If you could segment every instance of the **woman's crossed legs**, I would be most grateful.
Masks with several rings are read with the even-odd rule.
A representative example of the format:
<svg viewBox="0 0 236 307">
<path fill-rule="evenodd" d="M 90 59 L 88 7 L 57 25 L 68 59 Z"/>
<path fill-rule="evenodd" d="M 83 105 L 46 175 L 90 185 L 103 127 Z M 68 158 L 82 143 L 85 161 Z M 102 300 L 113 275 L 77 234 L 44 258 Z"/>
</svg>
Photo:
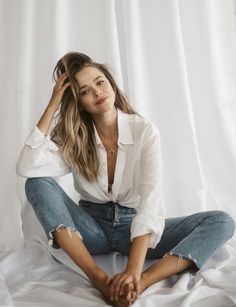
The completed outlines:
<svg viewBox="0 0 236 307">
<path fill-rule="evenodd" d="M 116 203 L 96 204 L 82 201 L 80 206 L 74 203 L 52 177 L 39 177 L 26 180 L 26 195 L 46 233 L 49 241 L 56 248 L 61 247 L 87 275 L 95 286 L 102 292 L 105 297 L 109 302 L 111 278 L 98 267 L 91 256 L 93 254 L 104 254 L 115 250 L 128 255 L 131 246 L 130 237 L 130 226 L 135 213 L 134 209 L 123 207 Z M 197 272 L 218 247 L 224 244 L 234 234 L 235 224 L 231 217 L 225 211 L 210 211 L 193 214 L 189 216 L 166 219 L 165 228 L 161 239 L 155 249 L 147 249 L 147 259 L 161 259 L 142 274 L 140 281 L 140 291 L 165 278 L 188 269 L 193 273 Z M 110 302 L 115 306 L 128 306 L 132 299 L 131 294 L 133 288 L 130 284 L 124 297 L 115 302 Z M 117 288 L 115 296 L 120 293 Z"/>
</svg>

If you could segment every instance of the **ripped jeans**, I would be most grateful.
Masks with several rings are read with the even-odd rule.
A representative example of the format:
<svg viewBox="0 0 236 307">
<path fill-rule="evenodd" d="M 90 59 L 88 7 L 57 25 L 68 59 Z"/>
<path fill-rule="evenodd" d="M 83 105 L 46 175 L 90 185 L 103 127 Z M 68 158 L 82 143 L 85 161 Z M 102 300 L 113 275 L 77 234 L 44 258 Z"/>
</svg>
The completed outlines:
<svg viewBox="0 0 236 307">
<path fill-rule="evenodd" d="M 50 177 L 27 178 L 25 189 L 28 200 L 31 204 L 38 219 L 45 231 L 50 244 L 55 248 L 60 248 L 53 239 L 53 231 L 60 231 L 61 228 L 67 228 L 68 231 L 75 231 L 83 241 L 90 254 L 103 254 L 117 251 L 128 256 L 131 247 L 130 236 L 130 227 L 133 219 L 136 213 L 135 209 L 125 207 L 113 202 L 109 202 L 102 204 L 97 204 L 82 200 L 77 204 L 73 202 L 56 181 Z M 187 270 L 195 275 L 198 271 L 212 254 L 229 239 L 233 236 L 235 229 L 235 222 L 228 213 L 218 210 L 214 211 L 200 212 L 188 216 L 184 216 L 173 218 L 166 218 L 164 231 L 160 241 L 154 249 L 149 248 L 147 252 L 147 259 L 158 259 L 170 255 L 177 255 L 179 259 L 184 258 L 191 260 L 194 265 Z"/>
</svg>

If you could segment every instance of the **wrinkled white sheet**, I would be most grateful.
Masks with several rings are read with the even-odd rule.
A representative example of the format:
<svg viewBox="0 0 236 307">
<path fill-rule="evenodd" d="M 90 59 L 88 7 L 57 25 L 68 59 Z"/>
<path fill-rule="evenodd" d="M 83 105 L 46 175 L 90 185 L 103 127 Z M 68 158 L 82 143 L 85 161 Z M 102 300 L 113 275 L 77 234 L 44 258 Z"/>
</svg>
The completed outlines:
<svg viewBox="0 0 236 307">
<path fill-rule="evenodd" d="M 108 306 L 103 300 L 100 294 L 90 283 L 86 277 L 82 272 L 61 249 L 55 250 L 47 246 L 47 243 L 39 237 L 33 237 L 23 243 L 24 245 L 7 255 L 1 256 L 0 269 L 0 306 L 10 307 L 32 307 L 36 306 L 49 307 L 53 306 L 58 307 L 91 307 Z M 215 253 L 204 266 L 201 272 L 194 276 L 188 272 L 173 276 L 154 285 L 147 289 L 133 305 L 135 307 L 150 307 L 154 306 L 177 307 L 227 307 L 236 306 L 236 250 L 229 245 L 225 245 L 219 249 Z M 119 272 L 124 268 L 127 258 L 117 253 L 112 253 L 108 255 L 95 256 L 95 261 L 107 272 L 112 275 Z M 145 267 L 149 266 L 154 261 L 146 261 Z"/>
</svg>

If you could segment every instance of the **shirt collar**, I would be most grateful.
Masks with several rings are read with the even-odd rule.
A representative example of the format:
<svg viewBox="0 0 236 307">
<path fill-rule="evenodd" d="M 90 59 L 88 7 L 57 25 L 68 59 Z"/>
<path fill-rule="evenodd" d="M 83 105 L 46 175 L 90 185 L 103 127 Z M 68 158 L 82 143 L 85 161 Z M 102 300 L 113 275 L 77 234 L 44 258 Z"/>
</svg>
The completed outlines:
<svg viewBox="0 0 236 307">
<path fill-rule="evenodd" d="M 127 114 L 118 109 L 117 108 L 118 124 L 118 144 L 134 144 L 132 135 L 129 124 L 129 120 L 128 118 L 129 114 Z M 94 125 L 95 137 L 97 145 L 102 144 L 102 143 L 98 134 L 95 124 Z"/>
</svg>

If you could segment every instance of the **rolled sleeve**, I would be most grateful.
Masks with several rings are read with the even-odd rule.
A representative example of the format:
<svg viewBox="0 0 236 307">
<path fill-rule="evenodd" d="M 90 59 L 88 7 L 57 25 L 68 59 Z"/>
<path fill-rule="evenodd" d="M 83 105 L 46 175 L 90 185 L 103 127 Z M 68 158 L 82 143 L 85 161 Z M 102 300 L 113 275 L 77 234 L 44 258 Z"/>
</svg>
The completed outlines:
<svg viewBox="0 0 236 307">
<path fill-rule="evenodd" d="M 50 136 L 45 136 L 36 125 L 31 133 L 27 138 L 16 165 L 16 170 L 17 174 L 23 177 L 41 177 L 46 176 L 57 177 L 65 175 L 71 171 L 70 167 L 66 164 L 64 159 L 60 151 L 55 143 L 51 141 Z"/>
<path fill-rule="evenodd" d="M 148 248 L 152 248 L 154 249 L 159 242 L 163 233 L 163 232 L 165 225 L 165 220 L 164 216 L 154 216 L 151 214 L 144 213 L 140 213 L 135 216 L 135 217 L 132 223 L 131 228 L 131 241 L 136 237 L 141 236 L 145 234 L 150 234 L 150 238 L 148 246 Z"/>
<path fill-rule="evenodd" d="M 25 144 L 28 145 L 32 148 L 36 148 L 40 146 L 48 137 L 45 136 L 40 130 L 37 126 L 35 126 L 30 134 L 26 139 Z"/>
<path fill-rule="evenodd" d="M 144 136 L 141 158 L 141 170 L 139 190 L 140 194 L 140 203 L 137 209 L 137 213 L 131 225 L 131 242 L 136 237 L 141 236 L 150 232 L 150 239 L 148 247 L 151 248 L 155 248 L 161 238 L 165 225 L 165 207 L 161 191 L 162 179 L 162 160 L 161 153 L 160 132 L 155 126 L 150 124 Z"/>
</svg>

